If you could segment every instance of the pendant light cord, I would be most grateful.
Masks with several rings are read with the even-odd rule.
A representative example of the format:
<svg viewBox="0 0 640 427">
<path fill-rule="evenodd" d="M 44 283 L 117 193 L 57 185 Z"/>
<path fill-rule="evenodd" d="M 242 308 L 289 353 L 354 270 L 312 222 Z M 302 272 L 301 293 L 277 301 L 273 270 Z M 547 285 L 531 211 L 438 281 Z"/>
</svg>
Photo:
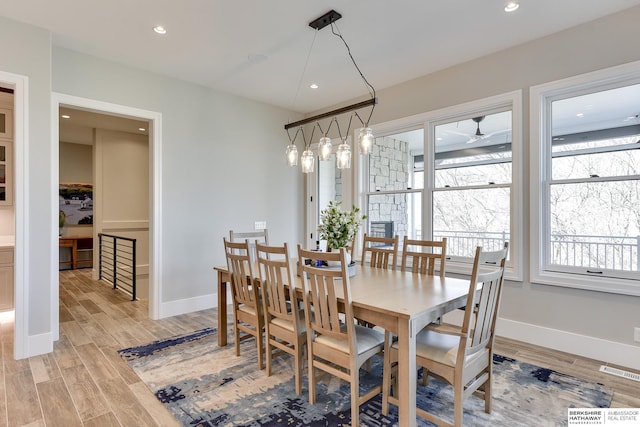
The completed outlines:
<svg viewBox="0 0 640 427">
<path fill-rule="evenodd" d="M 376 93 L 375 88 L 371 85 L 362 72 L 356 62 L 351 52 L 350 48 L 348 44 L 337 28 L 337 24 L 332 21 L 331 26 L 332 33 L 340 38 L 344 44 L 347 50 L 349 56 L 354 66 L 360 75 L 367 88 L 373 100 L 376 98 Z M 370 120 L 372 115 L 375 108 L 375 103 L 372 108 L 368 118 L 365 124 L 366 127 Z M 336 32 L 336 28 L 338 32 Z M 334 28 L 335 24 L 335 29 Z"/>
<path fill-rule="evenodd" d="M 293 100 L 291 110 L 294 110 L 295 105 L 304 76 L 305 76 L 307 67 L 309 62 L 310 56 L 314 46 L 318 31 L 317 30 L 314 32 L 314 36 L 312 40 L 302 72 L 299 81 Z"/>
</svg>

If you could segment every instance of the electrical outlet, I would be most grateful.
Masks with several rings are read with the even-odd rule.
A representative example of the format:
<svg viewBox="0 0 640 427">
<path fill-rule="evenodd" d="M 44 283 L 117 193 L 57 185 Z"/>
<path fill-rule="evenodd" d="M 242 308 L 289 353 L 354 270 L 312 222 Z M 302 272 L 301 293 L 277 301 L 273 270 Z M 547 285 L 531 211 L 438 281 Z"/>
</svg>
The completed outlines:
<svg viewBox="0 0 640 427">
<path fill-rule="evenodd" d="M 254 225 L 254 229 L 257 230 L 262 230 L 267 228 L 267 226 L 266 221 L 255 221 Z"/>
<path fill-rule="evenodd" d="M 639 342 L 640 342 L 640 327 L 635 327 L 634 330 L 634 341 Z"/>
</svg>

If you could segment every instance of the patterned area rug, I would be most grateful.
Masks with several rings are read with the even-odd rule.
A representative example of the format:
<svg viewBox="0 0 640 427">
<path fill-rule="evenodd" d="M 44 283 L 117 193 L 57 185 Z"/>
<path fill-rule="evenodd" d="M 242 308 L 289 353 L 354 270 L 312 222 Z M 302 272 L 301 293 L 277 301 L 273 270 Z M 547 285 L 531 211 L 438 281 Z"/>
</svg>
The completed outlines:
<svg viewBox="0 0 640 427">
<path fill-rule="evenodd" d="M 319 383 L 316 405 L 308 404 L 306 377 L 304 378 L 302 396 L 295 395 L 291 357 L 287 355 L 275 358 L 271 377 L 258 370 L 254 340 L 249 340 L 241 345 L 242 356 L 236 358 L 233 344 L 219 349 L 215 329 L 205 329 L 194 333 L 118 351 L 157 397 L 184 426 L 341 426 L 350 424 L 350 394 L 348 384 L 328 375 Z M 494 388 L 491 414 L 485 414 L 482 400 L 472 397 L 465 401 L 464 426 L 523 426 L 566 425 L 568 407 L 610 407 L 612 391 L 600 385 L 515 360 L 494 355 Z M 418 406 L 452 419 L 452 388 L 434 379 L 430 379 L 428 387 L 418 386 Z M 392 405 L 389 417 L 381 416 L 381 394 L 361 406 L 361 424 L 367 426 L 397 426 L 397 408 Z M 371 372 L 361 371 L 361 385 L 364 391 L 381 380 L 382 359 L 375 357 Z M 418 417 L 418 426 L 433 425 Z"/>
</svg>

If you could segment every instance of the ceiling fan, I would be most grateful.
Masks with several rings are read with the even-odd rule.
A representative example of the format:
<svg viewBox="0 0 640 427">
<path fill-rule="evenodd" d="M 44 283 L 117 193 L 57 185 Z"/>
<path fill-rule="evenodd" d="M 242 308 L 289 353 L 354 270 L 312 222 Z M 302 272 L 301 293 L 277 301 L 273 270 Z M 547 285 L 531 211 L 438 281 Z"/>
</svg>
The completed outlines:
<svg viewBox="0 0 640 427">
<path fill-rule="evenodd" d="M 477 141 L 483 138 L 485 135 L 480 129 L 480 122 L 482 122 L 485 118 L 484 114 L 481 116 L 473 117 L 472 120 L 477 124 L 477 128 L 475 133 L 474 135 L 469 137 L 469 139 L 466 143 L 472 143 Z"/>
</svg>

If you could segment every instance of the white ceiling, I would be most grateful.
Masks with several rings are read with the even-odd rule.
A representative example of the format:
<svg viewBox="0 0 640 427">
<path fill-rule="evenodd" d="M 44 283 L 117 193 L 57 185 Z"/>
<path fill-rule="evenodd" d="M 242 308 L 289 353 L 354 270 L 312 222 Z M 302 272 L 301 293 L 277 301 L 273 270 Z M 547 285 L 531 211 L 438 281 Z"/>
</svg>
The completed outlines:
<svg viewBox="0 0 640 427">
<path fill-rule="evenodd" d="M 640 0 L 521 0 L 521 8 L 509 15 L 502 10 L 507 0 L 355 0 L 339 2 L 320 0 L 244 0 L 240 1 L 204 0 L 0 0 L 0 15 L 48 29 L 55 45 L 210 87 L 222 91 L 304 113 L 314 111 L 367 94 L 367 90 L 349 59 L 344 46 L 328 27 L 316 33 L 307 23 L 333 8 L 343 15 L 336 25 L 351 48 L 353 56 L 368 80 L 378 90 L 493 52 L 531 40 L 640 4 Z M 156 25 L 163 25 L 169 32 L 164 36 L 156 35 L 151 28 Z M 308 89 L 311 81 L 321 86 L 316 90 Z"/>
</svg>

